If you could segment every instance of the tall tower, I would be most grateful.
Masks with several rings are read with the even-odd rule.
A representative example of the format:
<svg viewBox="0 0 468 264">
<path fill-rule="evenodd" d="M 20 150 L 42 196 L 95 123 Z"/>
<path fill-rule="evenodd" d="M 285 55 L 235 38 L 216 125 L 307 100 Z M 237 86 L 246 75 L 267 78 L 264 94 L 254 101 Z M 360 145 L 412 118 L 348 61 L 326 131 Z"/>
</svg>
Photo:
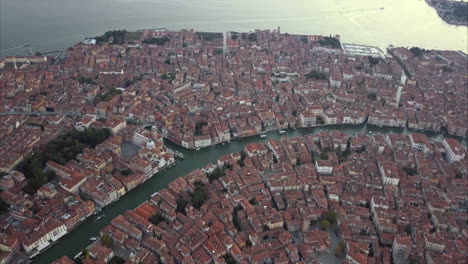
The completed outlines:
<svg viewBox="0 0 468 264">
<path fill-rule="evenodd" d="M 282 34 L 280 32 L 280 27 L 279 25 L 277 31 L 278 35 Z"/>
<path fill-rule="evenodd" d="M 392 253 L 393 259 L 395 264 L 405 263 L 410 253 L 412 244 L 411 242 L 411 238 L 407 236 L 396 236 L 393 243 L 392 249 Z"/>
</svg>

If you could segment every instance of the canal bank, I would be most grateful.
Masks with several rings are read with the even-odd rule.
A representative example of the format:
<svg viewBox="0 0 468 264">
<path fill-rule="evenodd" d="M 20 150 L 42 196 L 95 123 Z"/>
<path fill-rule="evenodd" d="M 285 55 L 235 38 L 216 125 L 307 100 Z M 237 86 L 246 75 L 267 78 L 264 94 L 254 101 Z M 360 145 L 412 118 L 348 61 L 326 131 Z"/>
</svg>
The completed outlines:
<svg viewBox="0 0 468 264">
<path fill-rule="evenodd" d="M 33 263 L 48 263 L 65 255 L 71 258 L 77 254 L 81 249 L 87 246 L 91 243 L 90 238 L 98 235 L 100 230 L 106 226 L 116 216 L 136 207 L 143 202 L 149 199 L 154 192 L 166 187 L 170 182 L 179 177 L 184 175 L 193 170 L 204 166 L 209 163 L 215 163 L 218 157 L 234 152 L 239 152 L 247 144 L 254 142 L 259 142 L 266 141 L 270 139 L 278 139 L 283 136 L 289 137 L 317 133 L 321 131 L 334 130 L 340 130 L 350 135 L 354 133 L 377 134 L 400 133 L 406 134 L 410 132 L 406 129 L 398 128 L 385 128 L 371 127 L 366 125 L 350 126 L 344 126 L 332 126 L 303 129 L 288 130 L 285 135 L 279 135 L 273 132 L 268 133 L 266 138 L 262 139 L 258 136 L 255 136 L 234 141 L 228 144 L 210 147 L 196 151 L 184 149 L 169 142 L 166 142 L 169 148 L 181 152 L 184 156 L 184 160 L 178 162 L 175 166 L 157 174 L 145 183 L 132 190 L 115 203 L 105 208 L 98 214 L 89 218 L 81 225 L 64 237 L 55 245 L 45 252 L 34 259 Z M 429 138 L 437 140 L 442 140 L 443 136 L 435 134 L 426 134 Z"/>
</svg>

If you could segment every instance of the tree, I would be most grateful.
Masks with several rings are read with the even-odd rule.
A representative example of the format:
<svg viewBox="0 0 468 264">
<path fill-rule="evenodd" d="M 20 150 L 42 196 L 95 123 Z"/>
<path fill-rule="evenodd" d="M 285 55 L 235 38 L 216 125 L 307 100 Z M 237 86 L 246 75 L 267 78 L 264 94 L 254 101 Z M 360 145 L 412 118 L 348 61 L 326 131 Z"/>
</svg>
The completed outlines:
<svg viewBox="0 0 468 264">
<path fill-rule="evenodd" d="M 203 126 L 204 126 L 208 125 L 207 121 L 203 120 L 199 120 L 201 121 L 197 121 L 195 125 L 195 130 L 194 134 L 197 136 L 202 135 L 202 130 Z"/>
<path fill-rule="evenodd" d="M 412 52 L 415 56 L 420 57 L 425 53 L 423 52 L 427 52 L 425 51 L 427 50 L 416 47 L 412 47 L 411 49 L 410 47 L 410 52 Z"/>
<path fill-rule="evenodd" d="M 94 78 L 81 76 L 79 77 L 78 78 L 78 82 L 81 84 L 96 84 L 96 82 L 92 79 Z"/>
<path fill-rule="evenodd" d="M 319 43 L 322 46 L 331 46 L 333 48 L 340 49 L 341 47 L 340 41 L 336 38 L 332 37 L 324 37 L 324 39 L 320 40 Z"/>
<path fill-rule="evenodd" d="M 120 90 L 115 88 L 111 88 L 110 90 L 104 93 L 101 97 L 101 101 L 108 102 L 114 98 L 114 96 L 121 94 L 123 92 Z"/>
<path fill-rule="evenodd" d="M 468 22 L 468 7 L 466 3 L 462 2 L 452 2 L 452 15 L 458 19 L 465 22 Z"/>
<path fill-rule="evenodd" d="M 252 245 L 251 241 L 249 240 L 247 240 L 246 243 L 246 247 L 251 247 Z"/>
<path fill-rule="evenodd" d="M 326 215 L 326 219 L 332 224 L 334 224 L 335 223 L 337 219 L 337 215 L 335 211 L 331 210 L 329 210 Z"/>
<path fill-rule="evenodd" d="M 312 79 L 325 80 L 327 79 L 327 75 L 324 73 L 319 72 L 315 70 L 312 70 L 312 71 L 304 76 L 308 79 Z"/>
<path fill-rule="evenodd" d="M 320 228 L 323 230 L 327 230 L 330 226 L 330 222 L 326 220 L 322 220 L 320 223 Z"/>
<path fill-rule="evenodd" d="M 418 171 L 414 168 L 408 167 L 404 167 L 402 170 L 408 174 L 410 176 L 412 176 L 416 174 L 417 172 Z"/>
<path fill-rule="evenodd" d="M 380 63 L 381 59 L 379 58 L 375 58 L 371 56 L 368 56 L 368 60 L 371 67 L 372 67 Z"/>
<path fill-rule="evenodd" d="M 251 205 L 257 205 L 258 204 L 255 197 L 254 197 L 250 199 L 249 202 Z"/>
<path fill-rule="evenodd" d="M 375 93 L 369 93 L 367 97 L 368 98 L 372 100 L 372 101 L 376 101 L 377 99 L 377 97 Z"/>
<path fill-rule="evenodd" d="M 108 247 L 106 248 L 110 248 L 113 244 L 113 240 L 109 235 L 105 234 L 103 235 L 102 235 L 100 240 L 103 246 Z"/>
<path fill-rule="evenodd" d="M 382 107 L 383 105 L 384 107 L 386 103 L 386 99 L 385 98 L 381 98 Z"/>
<path fill-rule="evenodd" d="M 340 162 L 345 162 L 350 153 L 350 151 L 351 150 L 347 149 L 346 150 L 342 152 L 343 151 L 339 151 L 338 154 L 337 152 L 338 156 Z"/>
<path fill-rule="evenodd" d="M 163 45 L 170 41 L 170 39 L 166 36 L 163 37 L 153 38 L 143 40 L 142 43 L 145 44 L 150 44 Z"/>
<path fill-rule="evenodd" d="M 128 176 L 132 171 L 131 170 L 127 168 L 128 169 L 121 170 L 120 173 L 124 176 Z"/>
<path fill-rule="evenodd" d="M 206 32 L 196 32 L 196 35 L 200 38 L 209 41 L 217 39 L 223 39 L 223 35 L 222 33 Z"/>
<path fill-rule="evenodd" d="M 255 33 L 250 33 L 248 36 L 248 40 L 251 42 L 256 42 L 257 40 L 257 34 Z"/>
<path fill-rule="evenodd" d="M 240 151 L 241 160 L 244 160 L 245 159 L 247 155 L 245 151 L 243 150 Z"/>
<path fill-rule="evenodd" d="M 162 74 L 161 78 L 164 80 L 174 80 L 175 77 L 176 76 L 171 74 L 173 73 L 165 73 L 163 74 Z M 174 76 L 174 78 L 172 77 Z"/>
<path fill-rule="evenodd" d="M 9 208 L 9 206 L 4 200 L 0 198 L 0 212 L 7 212 Z"/>
<path fill-rule="evenodd" d="M 328 158 L 327 152 L 323 151 L 325 152 L 321 152 L 320 157 L 321 160 L 327 160 Z"/>
<path fill-rule="evenodd" d="M 343 256 L 346 250 L 346 244 L 344 240 L 340 240 L 335 248 L 334 252 L 335 256 L 339 257 Z"/>
<path fill-rule="evenodd" d="M 191 195 L 192 199 L 192 201 L 191 201 L 194 208 L 199 209 L 200 209 L 202 205 L 203 205 L 207 198 L 207 194 L 203 186 L 197 186 L 195 190 Z"/>
<path fill-rule="evenodd" d="M 214 169 L 212 173 L 208 174 L 208 178 L 210 182 L 212 182 L 217 179 L 218 179 L 223 176 L 226 175 L 225 170 L 222 168 L 218 167 Z"/>
<path fill-rule="evenodd" d="M 224 256 L 223 257 L 227 264 L 236 264 L 236 262 L 233 257 L 229 254 L 228 254 Z"/>
<path fill-rule="evenodd" d="M 404 231 L 408 234 L 406 235 L 411 235 L 411 225 L 409 224 L 407 226 L 406 224 Z"/>
<path fill-rule="evenodd" d="M 118 256 L 114 256 L 108 263 L 109 264 L 123 264 L 125 263 L 125 259 L 122 258 Z"/>
<path fill-rule="evenodd" d="M 273 161 L 274 163 L 278 163 L 279 162 L 277 157 L 274 155 L 273 156 Z"/>
<path fill-rule="evenodd" d="M 104 35 L 95 37 L 94 39 L 96 40 L 97 44 L 103 43 L 105 42 L 109 42 L 112 44 L 123 44 L 125 41 L 127 35 L 127 31 L 125 30 L 115 30 L 113 31 L 109 31 L 104 33 Z"/>
<path fill-rule="evenodd" d="M 85 258 L 89 258 L 90 256 L 89 250 L 85 248 L 83 248 L 81 252 L 81 253 L 84 259 Z"/>
<path fill-rule="evenodd" d="M 325 124 L 325 120 L 320 116 L 317 116 L 316 120 L 316 124 L 318 125 Z"/>
<path fill-rule="evenodd" d="M 213 55 L 219 55 L 224 53 L 222 52 L 224 52 L 222 48 L 217 48 L 213 50 Z"/>
<path fill-rule="evenodd" d="M 188 201 L 182 198 L 178 198 L 177 200 L 176 198 L 177 209 L 176 207 L 176 212 L 179 212 L 185 215 L 186 213 L 185 209 L 188 203 Z"/>
<path fill-rule="evenodd" d="M 239 232 L 242 231 L 242 228 L 240 224 L 240 220 L 238 215 L 238 211 L 242 209 L 241 208 L 235 207 L 233 213 L 233 224 L 235 227 Z"/>
<path fill-rule="evenodd" d="M 154 214 L 149 218 L 149 221 L 155 225 L 157 225 L 161 222 L 166 220 L 164 216 L 161 212 L 158 212 Z"/>
</svg>

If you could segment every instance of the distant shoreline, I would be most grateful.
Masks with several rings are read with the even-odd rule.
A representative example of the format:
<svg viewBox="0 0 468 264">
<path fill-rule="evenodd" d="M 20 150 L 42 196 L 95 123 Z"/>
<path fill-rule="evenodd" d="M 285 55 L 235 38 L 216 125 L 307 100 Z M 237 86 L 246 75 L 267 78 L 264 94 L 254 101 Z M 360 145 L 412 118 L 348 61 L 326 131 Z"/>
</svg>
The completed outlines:
<svg viewBox="0 0 468 264">
<path fill-rule="evenodd" d="M 434 0 L 426 0 L 427 4 L 435 9 L 438 15 L 442 20 L 448 24 L 458 26 L 468 26 L 468 3 L 463 1 L 452 1 L 442 2 L 445 4 L 450 4 L 449 10 L 445 9 L 443 9 L 438 5 L 432 2 Z M 464 5 L 462 4 L 466 5 L 466 14 L 465 21 L 463 21 L 455 20 L 455 16 L 449 16 L 445 13 L 442 12 L 447 12 L 451 11 L 453 15 L 453 13 L 457 7 L 457 5 Z"/>
</svg>

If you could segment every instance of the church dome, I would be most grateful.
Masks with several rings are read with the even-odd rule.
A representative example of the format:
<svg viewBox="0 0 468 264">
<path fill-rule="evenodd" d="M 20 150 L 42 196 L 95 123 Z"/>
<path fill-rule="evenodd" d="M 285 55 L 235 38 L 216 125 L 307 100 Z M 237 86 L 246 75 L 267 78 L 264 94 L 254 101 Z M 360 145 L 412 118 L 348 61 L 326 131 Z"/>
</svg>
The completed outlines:
<svg viewBox="0 0 468 264">
<path fill-rule="evenodd" d="M 148 149 L 152 149 L 156 146 L 155 145 L 154 141 L 150 140 L 146 143 L 146 148 Z"/>
</svg>

